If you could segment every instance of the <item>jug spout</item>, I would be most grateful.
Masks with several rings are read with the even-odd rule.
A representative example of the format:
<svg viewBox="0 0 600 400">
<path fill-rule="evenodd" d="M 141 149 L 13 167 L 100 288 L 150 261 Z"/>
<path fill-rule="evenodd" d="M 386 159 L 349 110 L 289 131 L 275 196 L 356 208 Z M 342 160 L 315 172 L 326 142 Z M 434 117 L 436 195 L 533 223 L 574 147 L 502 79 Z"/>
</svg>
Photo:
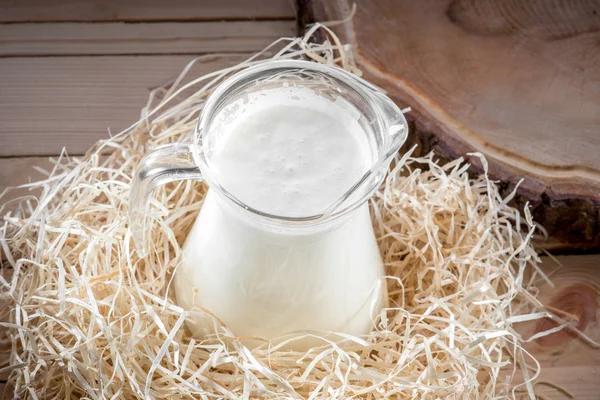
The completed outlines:
<svg viewBox="0 0 600 400">
<path fill-rule="evenodd" d="M 373 144 L 375 148 L 372 164 L 355 184 L 324 212 L 324 216 L 334 215 L 359 205 L 370 198 L 381 184 L 392 160 L 406 140 L 408 133 L 408 124 L 402 111 L 383 91 L 371 84 L 360 79 L 372 103 L 375 117 L 371 127 L 374 132 Z"/>
<path fill-rule="evenodd" d="M 380 89 L 376 88 L 372 93 L 381 114 L 381 119 L 383 127 L 383 135 L 387 134 L 390 140 L 387 144 L 388 149 L 380 158 L 385 158 L 388 153 L 396 153 L 404 143 L 407 137 L 408 131 L 408 124 L 401 109 L 384 93 Z"/>
</svg>

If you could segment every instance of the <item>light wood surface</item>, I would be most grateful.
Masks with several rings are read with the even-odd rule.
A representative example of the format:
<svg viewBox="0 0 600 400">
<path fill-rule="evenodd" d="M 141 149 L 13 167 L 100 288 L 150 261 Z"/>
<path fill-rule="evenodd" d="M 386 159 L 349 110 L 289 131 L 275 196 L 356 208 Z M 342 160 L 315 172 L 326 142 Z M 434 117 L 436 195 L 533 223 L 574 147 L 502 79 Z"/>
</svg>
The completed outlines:
<svg viewBox="0 0 600 400">
<path fill-rule="evenodd" d="M 32 194 L 34 195 L 40 192 L 28 188 L 8 189 L 32 182 L 46 179 L 48 175 L 41 171 L 51 171 L 53 166 L 48 157 L 15 157 L 13 158 L 0 158 L 0 195 L 3 195 L 0 199 L 0 206 L 4 205 L 6 207 L 10 206 L 10 201 L 18 197 Z"/>
<path fill-rule="evenodd" d="M 50 162 L 48 157 L 16 157 L 12 158 L 0 158 L 0 171 L 3 171 L 0 175 L 0 192 L 4 190 L 6 187 L 15 186 L 32 182 L 45 178 L 46 175 L 35 169 L 35 166 L 47 171 L 49 171 L 52 167 L 52 163 Z"/>
<path fill-rule="evenodd" d="M 194 54 L 214 52 L 252 52 L 260 50 L 280 37 L 294 37 L 297 29 L 295 21 L 259 21 L 172 23 L 55 23 L 37 24 L 33 23 L 11 24 L 0 24 L 0 56 L 96 55 L 126 54 L 131 55 L 166 54 Z"/>
<path fill-rule="evenodd" d="M 112 132 L 119 132 L 138 118 L 140 106 L 144 104 L 150 89 L 175 78 L 188 62 L 203 53 L 256 52 L 280 38 L 294 35 L 295 23 L 291 21 L 265 21 L 261 22 L 221 22 L 129 24 L 114 23 L 86 24 L 0 24 L 0 54 L 8 57 L 0 57 L 0 116 L 0 156 L 43 155 L 59 154 L 63 146 L 72 154 L 81 154 L 94 142 Z M 228 60 L 242 60 L 239 56 L 223 56 L 217 59 L 209 55 L 194 72 L 200 74 L 228 65 Z M 39 55 L 43 57 L 10 57 L 11 52 L 30 55 Z M 45 57 L 68 53 L 72 57 Z"/>
<path fill-rule="evenodd" d="M 536 219 L 569 246 L 600 247 L 600 55 L 600 2 L 589 0 L 483 0 L 479 1 L 465 0 L 358 0 L 355 18 L 333 28 L 347 40 L 354 42 L 357 50 L 356 58 L 366 76 L 388 90 L 394 99 L 413 108 L 414 138 L 424 150 L 434 149 L 450 158 L 476 151 L 484 153 L 491 162 L 491 175 L 511 186 L 524 177 L 519 195 L 534 205 Z M 323 1 L 303 1 L 305 20 L 340 20 L 350 15 L 350 0 L 327 0 Z"/>
<path fill-rule="evenodd" d="M 0 94 L 0 156 L 49 155 L 60 154 L 64 146 L 70 154 L 82 154 L 96 141 L 113 133 L 117 133 L 129 126 L 139 118 L 141 109 L 146 103 L 150 90 L 175 78 L 195 56 L 187 55 L 167 55 L 169 56 L 41 57 L 24 58 L 18 57 L 0 58 Z M 238 62 L 244 57 L 239 55 L 214 56 L 210 55 L 202 57 L 202 62 L 197 63 L 193 71 L 198 76 Z"/>
<path fill-rule="evenodd" d="M 36 22 L 59 21 L 81 21 L 85 22 L 100 21 L 185 21 L 251 19 L 291 19 L 295 17 L 293 0 L 162 0 L 82 0 L 78 1 L 68 0 L 0 0 L 0 22 Z"/>
<path fill-rule="evenodd" d="M 562 268 L 549 257 L 543 257 L 542 270 L 548 274 L 554 287 L 540 281 L 538 299 L 544 304 L 569 313 L 577 318 L 576 326 L 595 341 L 600 342 L 600 255 L 557 256 Z M 566 331 L 561 331 L 527 344 L 526 348 L 542 364 L 542 372 L 538 381 L 546 381 L 562 386 L 573 394 L 575 399 L 597 399 L 600 392 L 600 348 L 594 348 L 575 335 Z M 533 334 L 557 326 L 550 320 L 538 320 L 531 323 L 521 323 L 517 328 L 526 338 Z M 540 393 L 551 395 L 553 399 L 567 398 L 548 386 L 540 386 Z"/>
</svg>

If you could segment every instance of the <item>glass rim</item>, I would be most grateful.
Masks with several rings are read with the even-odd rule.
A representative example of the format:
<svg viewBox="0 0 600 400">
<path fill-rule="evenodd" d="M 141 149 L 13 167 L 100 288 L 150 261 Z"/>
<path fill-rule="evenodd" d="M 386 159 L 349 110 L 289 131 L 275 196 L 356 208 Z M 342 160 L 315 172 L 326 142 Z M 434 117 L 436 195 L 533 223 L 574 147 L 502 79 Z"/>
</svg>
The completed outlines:
<svg viewBox="0 0 600 400">
<path fill-rule="evenodd" d="M 193 139 L 194 157 L 196 163 L 201 169 L 203 178 L 211 189 L 215 189 L 218 193 L 251 215 L 261 217 L 272 223 L 279 225 L 283 223 L 291 225 L 322 225 L 349 213 L 357 208 L 370 198 L 385 177 L 385 172 L 380 176 L 363 195 L 346 206 L 341 206 L 375 173 L 380 172 L 382 164 L 388 164 L 406 139 L 408 132 L 408 124 L 402 112 L 379 88 L 341 68 L 310 61 L 300 60 L 276 60 L 246 68 L 234 74 L 221 83 L 217 88 L 208 98 L 197 121 Z M 403 127 L 403 134 L 398 134 L 396 138 L 399 143 L 387 145 L 388 149 L 381 155 L 379 151 L 371 166 L 356 183 L 340 196 L 335 202 L 320 213 L 308 216 L 294 217 L 269 213 L 255 208 L 242 201 L 226 189 L 212 176 L 204 144 L 203 135 L 207 130 L 214 114 L 223 97 L 227 94 L 239 83 L 254 75 L 258 76 L 266 76 L 283 69 L 288 69 L 292 71 L 300 71 L 305 70 L 317 72 L 341 81 L 357 92 L 375 113 L 379 121 L 386 122 L 377 100 L 373 97 L 377 93 L 385 98 L 395 109 Z"/>
</svg>

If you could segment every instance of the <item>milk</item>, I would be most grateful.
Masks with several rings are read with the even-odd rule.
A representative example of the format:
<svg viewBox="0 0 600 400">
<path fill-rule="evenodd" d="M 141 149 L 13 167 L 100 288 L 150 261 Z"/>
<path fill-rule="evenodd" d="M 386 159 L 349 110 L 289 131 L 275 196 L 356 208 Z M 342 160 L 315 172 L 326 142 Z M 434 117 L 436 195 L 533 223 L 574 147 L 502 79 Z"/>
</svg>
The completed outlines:
<svg viewBox="0 0 600 400">
<path fill-rule="evenodd" d="M 184 308 L 193 309 L 193 292 L 197 288 L 196 303 L 216 316 L 237 336 L 263 336 L 269 339 L 297 330 L 333 331 L 361 335 L 368 333 L 372 326 L 372 317 L 381 307 L 384 293 L 380 279 L 384 272 L 366 204 L 336 222 L 315 229 L 273 229 L 257 224 L 216 190 L 210 189 L 184 247 L 184 258 L 176 273 L 175 281 L 177 301 Z M 231 195 L 254 210 L 282 217 L 306 217 L 319 214 L 333 204 L 360 179 L 373 162 L 370 147 L 355 110 L 347 102 L 317 96 L 311 89 L 298 87 L 263 90 L 231 104 L 217 115 L 213 129 L 218 129 L 218 135 L 210 142 L 209 171 L 203 171 Z M 198 317 L 188 326 L 200 338 L 213 331 L 213 323 L 209 317 Z M 291 347 L 319 344 L 317 340 L 306 340 Z"/>
<path fill-rule="evenodd" d="M 215 174 L 215 179 L 227 190 L 244 203 L 260 211 L 288 217 L 304 217 L 318 214 L 323 211 L 353 186 L 372 164 L 370 147 L 365 134 L 350 106 L 340 99 L 336 102 L 329 101 L 307 88 L 290 87 L 267 90 L 249 96 L 245 104 L 235 103 L 222 112 L 215 128 L 223 132 L 210 160 L 211 169 Z"/>
</svg>

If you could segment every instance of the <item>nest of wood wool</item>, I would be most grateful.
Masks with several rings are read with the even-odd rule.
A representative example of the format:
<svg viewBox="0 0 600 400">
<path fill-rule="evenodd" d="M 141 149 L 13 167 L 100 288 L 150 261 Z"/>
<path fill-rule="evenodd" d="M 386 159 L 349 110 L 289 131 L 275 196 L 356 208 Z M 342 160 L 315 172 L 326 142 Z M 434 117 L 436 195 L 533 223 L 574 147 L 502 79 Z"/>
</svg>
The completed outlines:
<svg viewBox="0 0 600 400">
<path fill-rule="evenodd" d="M 248 59 L 232 56 L 232 67 L 194 77 L 195 63 L 190 63 L 177 80 L 153 91 L 139 121 L 122 133 L 99 142 L 83 157 L 62 156 L 53 160 L 46 179 L 22 186 L 37 192 L 6 202 L 10 189 L 4 192 L 0 236 L 2 259 L 1 297 L 6 304 L 0 313 L 11 345 L 10 365 L 6 365 L 16 398 L 88 398 L 92 399 L 227 398 L 480 398 L 534 394 L 533 380 L 539 373 L 539 365 L 523 346 L 526 340 L 512 327 L 516 322 L 548 317 L 567 325 L 535 299 L 535 282 L 544 277 L 537 265 L 539 259 L 530 243 L 535 227 L 527 207 L 521 213 L 507 204 L 512 196 L 502 198 L 495 184 L 485 175 L 472 179 L 462 158 L 440 166 L 432 155 L 419 159 L 406 154 L 396 159 L 384 184 L 370 202 L 372 221 L 387 271 L 388 307 L 378 314 L 372 332 L 366 337 L 350 337 L 339 343 L 326 342 L 303 353 L 268 345 L 249 348 L 226 327 L 218 324 L 215 334 L 202 340 L 191 337 L 184 324 L 191 314 L 176 305 L 170 286 L 174 269 L 181 259 L 181 247 L 201 206 L 207 188 L 202 183 L 185 181 L 156 190 L 151 212 L 153 252 L 141 260 L 134 251 L 127 215 L 131 176 L 142 155 L 159 145 L 189 140 L 197 118 L 207 98 L 223 79 L 246 67 L 277 59 L 307 59 L 340 67 L 358 74 L 350 51 L 323 25 L 315 25 L 304 37 L 281 39 L 267 50 Z M 311 40 L 317 31 L 326 39 L 318 42 Z"/>
</svg>

